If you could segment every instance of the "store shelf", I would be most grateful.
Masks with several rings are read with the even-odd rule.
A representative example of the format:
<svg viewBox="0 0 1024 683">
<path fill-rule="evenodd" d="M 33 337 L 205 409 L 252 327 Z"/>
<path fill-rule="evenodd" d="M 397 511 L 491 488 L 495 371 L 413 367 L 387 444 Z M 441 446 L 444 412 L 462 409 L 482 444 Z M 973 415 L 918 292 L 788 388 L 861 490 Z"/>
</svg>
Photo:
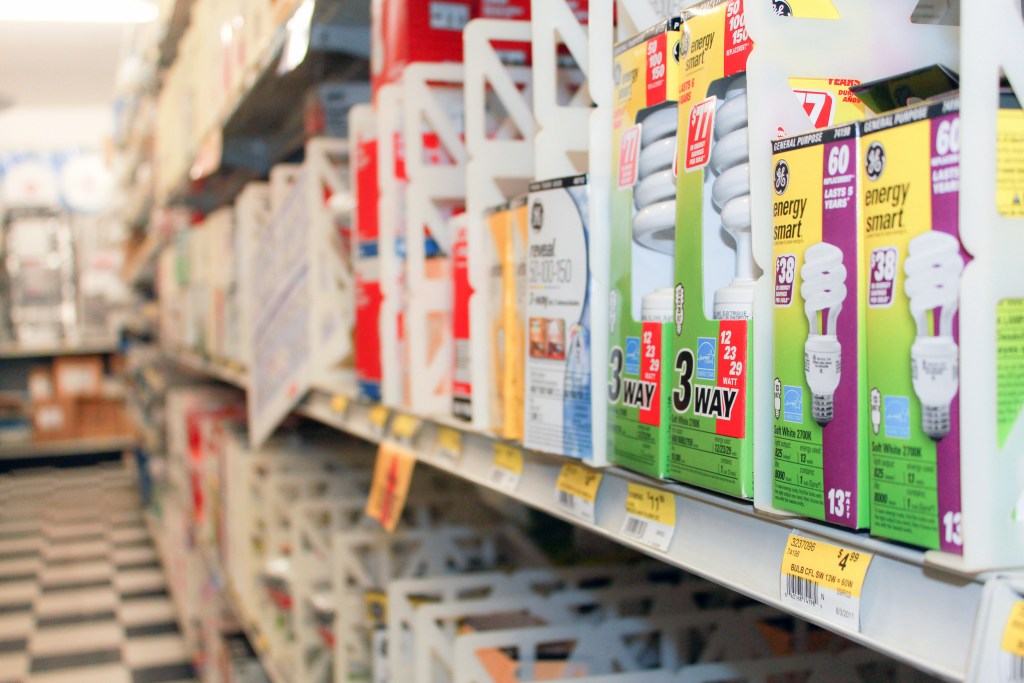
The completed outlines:
<svg viewBox="0 0 1024 683">
<path fill-rule="evenodd" d="M 166 241 L 165 235 L 155 231 L 150 231 L 143 242 L 130 261 L 126 262 L 122 272 L 123 279 L 130 286 L 134 286 L 140 283 L 145 278 L 151 279 L 154 270 L 153 266 L 160 252 Z M 152 200 L 149 205 L 152 206 Z"/>
<path fill-rule="evenodd" d="M 296 411 L 301 415 L 374 443 L 401 441 L 413 451 L 419 461 L 495 491 L 782 610 L 795 611 L 781 599 L 780 576 L 785 548 L 791 532 L 874 556 L 862 592 L 860 632 L 800 612 L 793 612 L 848 638 L 948 681 L 965 680 L 976 617 L 981 610 L 983 589 L 990 576 L 961 574 L 930 562 L 927 553 L 809 520 L 773 517 L 757 512 L 750 503 L 685 486 L 658 481 L 614 467 L 601 470 L 603 478 L 595 504 L 595 522 L 585 521 L 558 505 L 555 485 L 564 464 L 578 461 L 523 450 L 523 471 L 515 488 L 504 487 L 493 479 L 495 446 L 506 443 L 487 434 L 473 432 L 453 419 L 425 420 L 408 414 L 420 426 L 411 441 L 397 438 L 390 427 L 402 413 L 360 401 L 346 394 L 314 389 Z M 636 483 L 671 494 L 675 503 L 677 524 L 667 552 L 662 552 L 622 535 L 628 484 Z M 196 357 L 173 355 L 180 365 L 244 388 L 244 374 Z M 438 437 L 443 429 L 456 429 L 462 445 L 456 455 L 442 448 Z"/>
<path fill-rule="evenodd" d="M 790 532 L 874 555 L 862 594 L 860 633 L 799 613 L 806 618 L 844 636 L 947 680 L 965 680 L 971 636 L 987 576 L 963 576 L 929 565 L 925 553 L 806 520 L 773 518 L 757 513 L 750 504 L 687 487 L 656 481 L 616 468 L 605 469 L 595 506 L 595 523 L 584 521 L 561 508 L 556 501 L 556 481 L 567 459 L 525 451 L 523 472 L 515 489 L 500 487 L 492 478 L 496 440 L 488 435 L 461 431 L 461 454 L 442 453 L 438 440 L 438 428 L 450 426 L 425 420 L 411 445 L 419 461 L 514 498 L 526 504 L 754 598 L 773 607 L 792 612 L 780 598 L 780 572 Z M 675 501 L 677 525 L 668 552 L 663 553 L 622 535 L 627 489 L 631 482 L 671 493 Z M 393 436 L 370 418 L 373 406 L 315 391 L 298 410 L 302 415 L 376 443 Z M 391 412 L 391 424 L 399 413 Z"/>
<path fill-rule="evenodd" d="M 112 453 L 134 449 L 138 444 L 136 437 L 126 436 L 117 437 L 76 439 L 64 441 L 36 442 L 29 442 L 22 444 L 10 444 L 0 445 L 0 461 L 33 458 L 58 457 L 69 457 L 92 454 Z"/>
<path fill-rule="evenodd" d="M 282 21 L 270 43 L 233 97 L 229 99 L 217 124 L 201 137 L 185 176 L 158 191 L 160 204 L 184 204 L 206 213 L 230 203 L 248 182 L 267 176 L 271 167 L 301 152 L 305 141 L 303 101 L 311 86 L 329 81 L 366 82 L 369 78 L 369 5 L 365 1 L 351 0 L 328 2 L 322 1 L 315 3 L 307 53 L 299 65 L 285 72 L 278 68 L 289 37 L 288 22 L 303 5 L 299 2 L 289 16 Z"/>
<path fill-rule="evenodd" d="M 39 358 L 63 356 L 90 355 L 98 354 L 102 355 L 116 353 L 120 350 L 117 339 L 104 339 L 87 341 L 77 344 L 67 344 L 51 346 L 0 345 L 0 359 Z"/>
<path fill-rule="evenodd" d="M 243 389 L 248 385 L 247 372 L 244 368 L 230 366 L 189 351 L 171 351 L 165 355 L 182 368 L 201 375 L 207 376 Z"/>
<path fill-rule="evenodd" d="M 201 543 L 197 543 L 197 551 L 205 566 L 208 575 L 215 585 L 220 589 L 225 601 L 233 612 L 247 639 L 255 652 L 264 671 L 272 683 L 291 683 L 270 655 L 265 637 L 261 634 L 256 621 L 246 610 L 229 580 L 224 573 L 214 551 Z"/>
<path fill-rule="evenodd" d="M 159 45 L 158 67 L 163 68 L 170 66 L 176 58 L 179 43 L 190 22 L 190 17 L 193 0 L 175 0 L 173 8 L 163 27 Z"/>
</svg>

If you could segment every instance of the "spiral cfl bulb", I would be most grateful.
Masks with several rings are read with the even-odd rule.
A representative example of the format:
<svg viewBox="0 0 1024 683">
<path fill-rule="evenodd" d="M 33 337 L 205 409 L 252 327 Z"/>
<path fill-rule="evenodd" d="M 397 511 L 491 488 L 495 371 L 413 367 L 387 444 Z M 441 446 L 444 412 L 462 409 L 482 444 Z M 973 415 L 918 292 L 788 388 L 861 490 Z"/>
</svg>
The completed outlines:
<svg viewBox="0 0 1024 683">
<path fill-rule="evenodd" d="M 641 121 L 641 144 L 638 160 L 638 182 L 634 189 L 634 203 L 637 213 L 633 222 L 633 239 L 640 246 L 670 255 L 674 254 L 676 203 L 676 179 L 673 171 L 676 149 L 676 135 L 678 128 L 678 107 L 674 105 L 655 109 Z"/>
<path fill-rule="evenodd" d="M 958 240 L 950 234 L 930 231 L 911 240 L 904 268 L 906 278 L 904 287 L 917 328 L 917 336 L 911 348 L 911 368 L 913 387 L 922 405 L 922 428 L 931 439 L 940 440 L 950 432 L 950 404 L 958 389 L 959 370 L 957 345 L 952 336 L 953 322 L 958 306 L 960 276 L 964 265 Z"/>
<path fill-rule="evenodd" d="M 838 319 L 847 294 L 846 275 L 842 251 L 832 244 L 821 242 L 806 250 L 800 273 L 802 281 L 800 291 L 809 324 L 809 331 L 805 346 L 805 376 L 812 395 L 812 418 L 823 427 L 834 418 L 833 400 L 841 375 L 841 348 L 836 331 Z"/>
<path fill-rule="evenodd" d="M 751 222 L 750 178 L 746 81 L 745 75 L 736 78 L 728 85 L 723 102 L 716 112 L 714 132 L 716 141 L 711 153 L 710 164 L 712 170 L 717 176 L 712 186 L 712 199 L 720 214 L 722 226 L 734 241 L 736 249 L 734 278 L 729 285 L 716 291 L 714 309 L 715 319 L 748 319 L 752 317 L 754 272 L 751 239 Z"/>
</svg>

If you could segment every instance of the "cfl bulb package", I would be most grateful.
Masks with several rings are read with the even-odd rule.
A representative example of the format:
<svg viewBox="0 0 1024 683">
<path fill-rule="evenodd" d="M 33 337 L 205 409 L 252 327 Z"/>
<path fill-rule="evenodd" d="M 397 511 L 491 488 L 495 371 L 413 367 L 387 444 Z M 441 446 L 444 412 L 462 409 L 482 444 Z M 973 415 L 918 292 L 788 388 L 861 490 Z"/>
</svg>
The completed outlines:
<svg viewBox="0 0 1024 683">
<path fill-rule="evenodd" d="M 591 363 L 591 312 L 595 307 L 608 305 L 605 293 L 595 287 L 594 274 L 597 264 L 591 263 L 588 203 L 589 199 L 588 177 L 584 175 L 531 183 L 526 219 L 528 223 L 525 302 L 524 445 L 528 448 L 594 462 L 591 396 L 592 388 L 604 379 L 604 370 Z M 508 291 L 510 297 L 516 296 L 514 288 Z M 505 395 L 506 403 L 513 398 Z"/>
<path fill-rule="evenodd" d="M 742 27 L 746 21 L 742 3 L 711 0 L 684 11 L 680 55 L 678 175 L 675 232 L 677 248 L 674 257 L 674 289 L 675 311 L 671 354 L 668 359 L 673 372 L 669 400 L 673 412 L 668 477 L 739 497 L 753 496 L 752 380 L 751 376 L 754 290 L 759 275 L 752 253 L 747 84 L 746 61 L 754 46 Z"/>
<path fill-rule="evenodd" d="M 971 259 L 960 241 L 959 210 L 959 100 L 949 97 L 885 114 L 863 123 L 860 203 L 862 236 L 866 251 L 863 264 L 868 278 L 866 298 L 868 394 L 861 408 L 868 415 L 872 496 L 871 533 L 918 546 L 961 554 L 963 539 L 961 535 L 959 313 L 962 276 Z"/>
<path fill-rule="evenodd" d="M 616 110 L 622 113 L 614 119 L 612 144 L 611 233 L 608 382 L 609 416 L 607 449 L 611 462 L 654 477 L 667 476 L 669 448 L 669 384 L 672 376 L 670 359 L 673 310 L 672 272 L 675 247 L 676 187 L 675 159 L 677 146 L 678 108 L 674 98 L 678 88 L 680 22 L 678 18 L 663 22 L 615 46 Z"/>
<path fill-rule="evenodd" d="M 862 249 L 858 232 L 858 129 L 854 123 L 773 141 L 774 346 L 773 505 L 779 509 L 853 528 L 867 527 L 869 504 L 867 493 L 868 465 L 866 432 L 868 413 L 861 409 L 865 397 L 864 326 L 860 292 L 864 287 L 861 269 Z"/>
</svg>

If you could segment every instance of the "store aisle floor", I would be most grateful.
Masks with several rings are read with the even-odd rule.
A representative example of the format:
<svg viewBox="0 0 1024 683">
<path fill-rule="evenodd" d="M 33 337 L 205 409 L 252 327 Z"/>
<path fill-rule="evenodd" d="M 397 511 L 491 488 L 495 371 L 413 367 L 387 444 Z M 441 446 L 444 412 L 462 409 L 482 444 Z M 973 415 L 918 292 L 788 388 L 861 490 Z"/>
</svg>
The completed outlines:
<svg viewBox="0 0 1024 683">
<path fill-rule="evenodd" d="M 17 470 L 0 476 L 0 682 L 63 683 L 157 683 L 192 680 L 192 670 L 159 560 L 145 521 L 136 486 L 118 462 L 76 468 Z"/>
</svg>

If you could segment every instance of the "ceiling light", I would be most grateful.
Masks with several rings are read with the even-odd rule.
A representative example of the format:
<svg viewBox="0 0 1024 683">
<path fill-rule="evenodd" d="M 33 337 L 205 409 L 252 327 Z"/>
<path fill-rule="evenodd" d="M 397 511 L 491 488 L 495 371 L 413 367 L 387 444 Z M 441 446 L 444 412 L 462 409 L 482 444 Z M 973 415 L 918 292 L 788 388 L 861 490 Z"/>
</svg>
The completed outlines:
<svg viewBox="0 0 1024 683">
<path fill-rule="evenodd" d="M 159 14 L 156 4 L 148 0 L 93 0 L 89 2 L 77 0 L 0 0 L 0 22 L 39 22 L 144 23 L 155 20 Z"/>
</svg>

